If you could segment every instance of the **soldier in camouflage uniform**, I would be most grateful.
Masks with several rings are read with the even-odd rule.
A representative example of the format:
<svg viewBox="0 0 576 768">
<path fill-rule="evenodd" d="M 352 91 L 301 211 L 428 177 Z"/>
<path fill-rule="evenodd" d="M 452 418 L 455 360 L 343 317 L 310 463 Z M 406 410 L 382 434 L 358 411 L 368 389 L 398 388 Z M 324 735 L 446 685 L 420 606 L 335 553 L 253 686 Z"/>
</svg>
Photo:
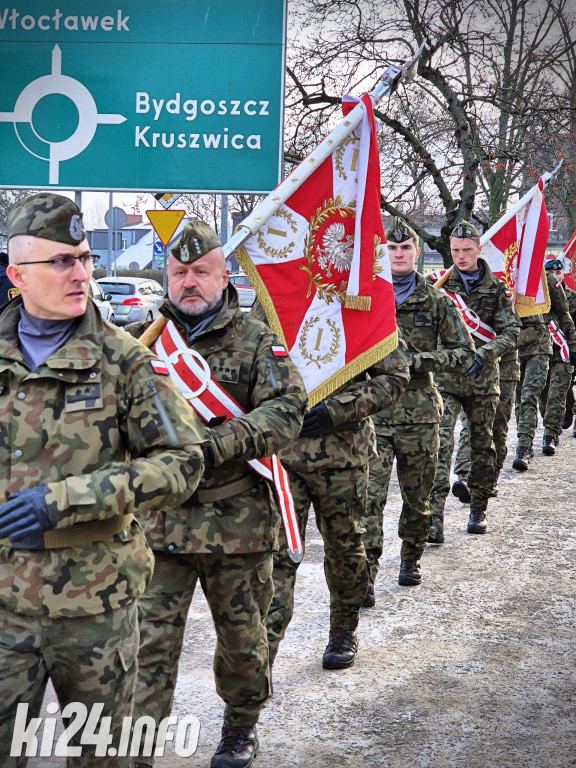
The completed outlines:
<svg viewBox="0 0 576 768">
<path fill-rule="evenodd" d="M 495 416 L 493 430 L 493 438 L 496 455 L 495 472 L 495 482 L 492 496 L 498 495 L 498 482 L 507 454 L 507 435 L 514 405 L 517 386 L 520 378 L 520 369 L 517 351 L 513 350 L 502 357 L 498 365 L 500 394 Z M 458 478 L 452 486 L 452 493 L 463 503 L 470 503 L 470 495 L 468 485 L 468 476 L 470 469 L 470 450 L 468 424 L 466 416 L 463 412 L 462 417 L 462 427 L 460 433 L 456 458 L 454 464 L 454 471 Z"/>
<path fill-rule="evenodd" d="M 522 328 L 518 341 L 518 352 L 520 367 L 520 379 L 516 392 L 516 406 L 515 410 L 518 440 L 515 458 L 511 466 L 518 471 L 526 471 L 533 456 L 533 449 L 532 445 L 538 421 L 538 401 L 546 383 L 552 347 L 548 324 L 543 315 L 529 315 L 521 318 Z"/>
<path fill-rule="evenodd" d="M 288 471 L 301 534 L 303 541 L 311 504 L 313 505 L 316 523 L 324 541 L 324 568 L 330 594 L 330 624 L 329 641 L 323 656 L 323 668 L 339 669 L 351 666 L 354 662 L 357 649 L 356 628 L 368 585 L 365 550 L 362 541 L 361 518 L 365 509 L 368 475 L 368 464 L 375 451 L 375 433 L 370 415 L 392 406 L 406 386 L 409 378 L 408 360 L 399 347 L 381 361 L 347 383 L 305 413 L 301 435 L 278 454 Z M 274 558 L 274 595 L 266 620 L 270 658 L 272 664 L 293 613 L 295 580 L 298 564 L 291 561 L 282 536 L 280 551 Z M 262 308 L 258 303 L 252 310 L 261 317 L 265 317 Z"/>
<path fill-rule="evenodd" d="M 136 600 L 151 578 L 153 557 L 135 517 L 160 502 L 186 499 L 202 477 L 203 464 L 199 424 L 167 376 L 156 374 L 152 353 L 103 319 L 88 294 L 93 262 L 78 207 L 68 198 L 44 192 L 19 202 L 9 214 L 10 277 L 22 294 L 5 306 L 0 316 L 0 460 L 4 469 L 0 481 L 0 764 L 5 768 L 26 765 L 26 757 L 9 757 L 18 703 L 28 703 L 27 722 L 38 715 L 49 677 L 62 707 L 73 701 L 85 704 L 90 715 L 94 704 L 102 704 L 101 734 L 117 749 L 123 718 L 131 716 L 137 667 L 138 631 Z M 80 757 L 70 757 L 67 765 L 82 768 L 118 768 L 131 765 L 131 757 L 96 757 L 94 744 L 82 744 Z M 82 729 L 70 741 L 80 746 Z"/>
<path fill-rule="evenodd" d="M 576 404 L 574 396 L 574 386 L 576 382 L 576 366 L 573 366 L 575 370 L 573 371 L 571 380 L 566 399 L 566 404 L 564 417 L 562 423 L 562 429 L 567 429 L 572 425 L 576 411 Z M 568 287 L 564 279 L 564 273 L 562 270 L 561 274 L 562 280 L 562 284 L 567 300 L 570 314 L 576 325 L 576 291 Z M 576 437 L 576 423 L 573 430 L 573 436 Z M 551 254 L 548 257 L 553 258 Z M 556 276 L 556 271 L 553 272 Z"/>
<path fill-rule="evenodd" d="M 564 361 L 560 354 L 560 348 L 556 343 L 552 343 L 553 350 L 547 382 L 541 393 L 540 408 L 543 417 L 544 431 L 542 452 L 546 455 L 554 455 L 559 441 L 566 404 L 566 396 L 572 380 L 572 375 L 576 361 L 576 331 L 563 286 L 563 262 L 559 259 L 548 259 L 545 263 L 545 267 L 550 298 L 550 312 L 543 317 L 547 325 L 550 321 L 554 321 L 563 334 L 568 347 L 568 360 Z"/>
<path fill-rule="evenodd" d="M 421 584 L 420 558 L 426 546 L 431 524 L 429 496 L 436 469 L 439 443 L 438 427 L 442 414 L 442 400 L 434 383 L 432 373 L 465 372 L 473 362 L 475 349 L 470 333 L 451 299 L 428 284 L 423 276 L 414 270 L 419 251 L 417 234 L 400 218 L 396 218 L 386 234 L 395 294 L 397 324 L 407 345 L 411 376 L 407 392 L 390 408 L 372 417 L 375 424 L 378 452 L 370 461 L 367 507 L 362 522 L 366 530 L 363 539 L 366 551 L 370 582 L 365 607 L 374 606 L 374 587 L 383 545 L 383 513 L 395 457 L 403 504 L 397 534 L 402 539 L 399 584 L 409 586 Z"/>
<path fill-rule="evenodd" d="M 212 376 L 247 413 L 227 421 L 215 419 L 209 424 L 213 450 L 206 455 L 207 471 L 197 492 L 181 507 L 165 507 L 147 515 L 144 529 L 157 559 L 152 583 L 140 602 L 142 614 L 140 659 L 134 716 L 151 715 L 159 720 L 170 715 L 188 611 L 198 579 L 212 612 L 217 638 L 214 666 L 217 692 L 225 703 L 223 737 L 211 763 L 212 768 L 250 766 L 259 747 L 255 726 L 271 688 L 264 618 L 273 594 L 272 554 L 278 547 L 279 511 L 272 487 L 245 462 L 252 459 L 270 456 L 296 436 L 301 426 L 307 396 L 300 376 L 274 333 L 264 324 L 240 312 L 236 289 L 229 283 L 224 255 L 216 234 L 203 221 L 186 224 L 181 237 L 168 258 L 168 298 L 160 312 L 173 322 L 187 344 L 207 361 Z M 152 765 L 152 758 L 141 754 L 136 765 Z M 130 332 L 140 336 L 144 324 L 128 326 Z"/>
<path fill-rule="evenodd" d="M 495 484 L 495 451 L 492 439 L 493 424 L 500 393 L 498 378 L 498 359 L 515 348 L 520 328 L 520 321 L 503 283 L 493 275 L 487 263 L 480 257 L 481 249 L 479 232 L 471 225 L 463 220 L 451 233 L 450 243 L 454 265 L 444 287 L 447 292 L 459 295 L 467 307 L 467 314 L 479 325 L 480 320 L 492 329 L 495 335 L 490 341 L 473 335 L 477 350 L 473 363 L 465 375 L 438 374 L 436 380 L 443 399 L 444 413 L 440 426 L 440 442 L 439 459 L 430 499 L 432 522 L 429 543 L 442 543 L 444 539 L 443 522 L 445 501 L 450 488 L 450 470 L 454 441 L 454 429 L 460 410 L 464 409 L 470 425 L 471 463 L 469 475 L 470 497 L 470 514 L 467 531 L 474 534 L 484 533 L 486 529 L 486 509 Z"/>
</svg>

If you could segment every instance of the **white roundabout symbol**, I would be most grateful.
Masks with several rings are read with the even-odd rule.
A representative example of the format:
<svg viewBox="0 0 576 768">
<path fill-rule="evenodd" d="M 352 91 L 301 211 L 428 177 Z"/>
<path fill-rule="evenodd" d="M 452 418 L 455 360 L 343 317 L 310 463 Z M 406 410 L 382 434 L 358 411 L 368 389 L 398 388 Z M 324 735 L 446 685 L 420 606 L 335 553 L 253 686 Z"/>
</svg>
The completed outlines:
<svg viewBox="0 0 576 768">
<path fill-rule="evenodd" d="M 59 184 L 59 164 L 80 154 L 88 147 L 94 137 L 99 124 L 118 124 L 125 122 L 127 118 L 119 114 L 98 114 L 96 102 L 87 88 L 76 79 L 61 74 L 61 48 L 56 44 L 52 51 L 52 69 L 51 74 L 40 77 L 29 83 L 21 92 L 14 106 L 13 112 L 0 112 L 0 122 L 13 122 L 15 131 L 19 141 L 30 154 L 49 162 L 49 184 Z M 78 112 L 78 124 L 73 134 L 63 141 L 53 142 L 43 139 L 33 125 L 33 112 L 36 105 L 43 97 L 55 94 L 63 95 L 73 102 Z M 48 147 L 49 157 L 43 157 L 26 145 L 18 130 L 17 123 L 28 124 L 36 137 Z"/>
</svg>

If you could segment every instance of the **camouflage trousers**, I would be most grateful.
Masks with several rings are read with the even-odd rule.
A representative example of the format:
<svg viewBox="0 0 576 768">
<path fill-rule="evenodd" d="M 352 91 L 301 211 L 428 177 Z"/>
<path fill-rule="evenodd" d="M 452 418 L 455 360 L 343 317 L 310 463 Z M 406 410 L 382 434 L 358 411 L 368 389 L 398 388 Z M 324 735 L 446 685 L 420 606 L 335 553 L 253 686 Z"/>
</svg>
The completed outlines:
<svg viewBox="0 0 576 768">
<path fill-rule="evenodd" d="M 540 399 L 540 410 L 543 416 L 544 432 L 546 436 L 558 437 L 562 431 L 561 423 L 566 409 L 566 399 L 572 378 L 573 367 L 559 360 L 552 360 L 545 387 L 543 388 Z"/>
<path fill-rule="evenodd" d="M 271 692 L 266 632 L 263 620 L 272 597 L 272 552 L 231 555 L 202 554 L 192 555 L 177 555 L 155 552 L 156 561 L 152 581 L 139 601 L 141 616 L 139 666 L 133 717 L 152 716 L 159 722 L 170 715 L 188 613 L 198 580 L 211 610 L 217 638 L 214 660 L 214 670 L 217 692 L 225 703 L 224 722 L 236 726 L 252 726 L 257 722 L 261 708 Z M 143 762 L 150 763 L 150 757 Z"/>
<path fill-rule="evenodd" d="M 538 402 L 547 380 L 550 359 L 549 355 L 539 354 L 529 357 L 520 358 L 520 380 L 516 392 L 516 407 L 515 411 L 517 427 L 518 447 L 522 446 L 531 448 L 538 423 Z"/>
<path fill-rule="evenodd" d="M 442 392 L 444 412 L 439 431 L 440 442 L 438 464 L 430 497 L 430 509 L 433 516 L 443 518 L 446 499 L 450 489 L 450 471 L 454 446 L 454 430 L 461 409 L 465 411 L 470 427 L 470 443 L 471 461 L 468 481 L 471 497 L 471 508 L 482 510 L 487 508 L 488 500 L 493 494 L 495 479 L 495 452 L 492 434 L 495 413 L 499 398 L 498 395 L 481 395 L 460 397 L 449 393 Z"/>
<path fill-rule="evenodd" d="M 360 521 L 365 508 L 368 468 L 368 464 L 348 469 L 327 469 L 314 472 L 306 472 L 289 468 L 290 482 L 303 543 L 308 518 L 309 508 L 313 504 L 316 522 L 324 543 L 324 570 L 330 594 L 330 624 L 332 628 L 353 630 L 357 627 L 360 608 L 364 601 L 368 585 L 365 550 L 362 541 L 363 530 Z M 274 582 L 274 595 L 266 620 L 270 661 L 274 662 L 281 641 L 293 615 L 294 589 L 298 565 L 291 560 L 287 552 L 283 528 L 280 532 L 280 551 L 274 558 L 273 578 Z"/>
<path fill-rule="evenodd" d="M 423 423 L 376 427 L 378 455 L 372 458 L 369 465 L 369 477 L 366 509 L 361 521 L 365 529 L 363 537 L 370 581 L 375 582 L 383 549 L 383 516 L 387 498 L 389 484 L 395 457 L 398 477 L 403 503 L 398 525 L 398 535 L 402 541 L 400 555 L 412 559 L 419 559 L 426 546 L 431 523 L 429 497 L 436 470 L 439 446 L 438 423 L 427 424 Z"/>
<path fill-rule="evenodd" d="M 574 386 L 576 382 L 576 371 L 573 370 L 570 386 L 569 386 L 566 398 L 566 405 L 565 409 L 567 413 L 576 414 L 576 402 L 574 396 Z"/>
<path fill-rule="evenodd" d="M 27 723 L 39 714 L 48 679 L 52 681 L 61 709 L 71 702 L 82 702 L 91 714 L 93 704 L 104 704 L 97 728 L 102 724 L 102 717 L 111 716 L 111 746 L 118 747 L 123 718 L 132 716 L 134 689 L 137 675 L 138 635 L 137 605 L 134 601 L 127 606 L 92 616 L 56 618 L 17 615 L 0 607 L 0 765 L 4 768 L 21 768 L 27 764 L 27 758 L 9 757 L 18 703 L 28 703 Z M 81 757 L 68 757 L 68 768 L 131 768 L 133 757 L 95 757 L 95 746 L 80 743 L 82 729 L 69 739 L 69 746 L 81 746 Z M 65 719 L 65 724 L 80 725 L 80 716 Z"/>
<path fill-rule="evenodd" d="M 493 440 L 496 453 L 496 475 L 495 482 L 497 481 L 503 467 L 507 454 L 507 436 L 518 382 L 514 380 L 500 380 L 500 387 L 501 391 L 494 420 L 493 433 Z M 462 413 L 462 428 L 460 434 L 454 468 L 454 472 L 463 480 L 467 482 L 470 466 L 470 448 L 467 417 Z"/>
</svg>

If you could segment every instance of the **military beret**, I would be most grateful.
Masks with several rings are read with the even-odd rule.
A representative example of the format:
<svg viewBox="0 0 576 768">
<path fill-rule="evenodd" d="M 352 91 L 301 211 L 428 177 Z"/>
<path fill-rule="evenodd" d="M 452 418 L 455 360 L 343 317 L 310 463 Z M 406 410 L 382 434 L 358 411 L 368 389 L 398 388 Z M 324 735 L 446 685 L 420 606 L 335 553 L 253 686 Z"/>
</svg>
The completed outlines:
<svg viewBox="0 0 576 768">
<path fill-rule="evenodd" d="M 173 247 L 171 252 L 174 257 L 181 262 L 187 264 L 191 264 L 203 256 L 210 251 L 221 246 L 220 240 L 214 230 L 207 224 L 199 219 L 186 224 L 183 229 L 180 239 Z"/>
<path fill-rule="evenodd" d="M 471 224 L 465 220 L 461 220 L 451 233 L 450 237 L 461 238 L 480 238 L 480 234 L 478 230 Z"/>
<path fill-rule="evenodd" d="M 554 258 L 547 260 L 544 264 L 544 269 L 548 271 L 555 270 L 564 270 L 564 265 L 563 261 L 559 258 L 554 257 Z"/>
<path fill-rule="evenodd" d="M 414 230 L 400 217 L 395 217 L 386 233 L 386 239 L 388 242 L 401 243 L 411 238 L 415 238 L 418 243 L 418 236 Z"/>
<path fill-rule="evenodd" d="M 7 218 L 8 239 L 18 235 L 27 235 L 72 245 L 79 245 L 86 237 L 83 225 L 82 214 L 75 202 L 64 196 L 53 193 L 39 193 L 23 199 L 14 205 Z"/>
</svg>

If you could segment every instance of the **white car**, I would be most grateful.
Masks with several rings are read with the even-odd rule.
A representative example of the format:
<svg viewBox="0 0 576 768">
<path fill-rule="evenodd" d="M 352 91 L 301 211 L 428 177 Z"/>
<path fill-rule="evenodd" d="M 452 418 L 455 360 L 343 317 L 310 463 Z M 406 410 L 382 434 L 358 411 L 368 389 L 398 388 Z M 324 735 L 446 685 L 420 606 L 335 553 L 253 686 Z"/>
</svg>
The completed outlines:
<svg viewBox="0 0 576 768">
<path fill-rule="evenodd" d="M 235 273 L 230 275 L 229 278 L 230 283 L 236 288 L 239 299 L 239 304 L 241 308 L 248 308 L 252 307 L 256 297 L 255 291 L 245 274 L 239 273 Z"/>
<path fill-rule="evenodd" d="M 114 308 L 110 302 L 111 294 L 105 294 L 95 280 L 91 278 L 89 284 L 90 295 L 96 304 L 101 314 L 102 318 L 113 324 L 115 320 Z"/>
</svg>

